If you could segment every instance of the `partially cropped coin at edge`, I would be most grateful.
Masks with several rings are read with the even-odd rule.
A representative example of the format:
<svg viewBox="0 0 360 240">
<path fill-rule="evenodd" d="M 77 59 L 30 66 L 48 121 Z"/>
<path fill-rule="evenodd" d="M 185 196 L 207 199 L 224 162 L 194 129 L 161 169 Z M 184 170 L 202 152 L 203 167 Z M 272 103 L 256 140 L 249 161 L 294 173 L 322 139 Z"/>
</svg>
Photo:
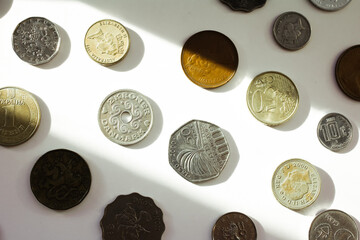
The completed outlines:
<svg viewBox="0 0 360 240">
<path fill-rule="evenodd" d="M 323 10 L 330 11 L 336 11 L 341 9 L 348 5 L 351 1 L 351 0 L 314 0 L 310 0 L 315 6 Z"/>
<path fill-rule="evenodd" d="M 254 0 L 250 1 L 236 0 L 219 0 L 223 3 L 227 5 L 233 10 L 237 11 L 250 12 L 265 5 L 266 1 L 267 0 Z"/>
</svg>

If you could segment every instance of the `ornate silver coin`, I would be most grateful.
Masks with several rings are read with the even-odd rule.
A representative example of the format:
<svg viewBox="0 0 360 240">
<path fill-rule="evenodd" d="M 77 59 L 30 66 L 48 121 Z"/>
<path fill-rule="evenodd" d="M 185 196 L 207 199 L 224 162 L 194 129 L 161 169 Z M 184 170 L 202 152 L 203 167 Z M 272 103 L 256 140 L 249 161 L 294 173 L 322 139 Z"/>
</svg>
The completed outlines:
<svg viewBox="0 0 360 240">
<path fill-rule="evenodd" d="M 169 146 L 169 163 L 177 173 L 187 180 L 194 183 L 209 180 L 217 177 L 225 166 L 228 160 L 230 153 L 229 146 L 222 130 L 217 126 L 208 122 L 197 120 L 192 120 L 182 126 L 171 135 Z"/>
<path fill-rule="evenodd" d="M 18 24 L 13 33 L 12 41 L 13 49 L 20 59 L 33 65 L 38 65 L 46 63 L 53 59 L 57 53 L 59 49 L 60 45 L 60 36 L 55 24 L 48 20 L 44 18 L 40 17 L 32 17 L 25 20 Z"/>
<path fill-rule="evenodd" d="M 323 10 L 330 11 L 335 11 L 343 8 L 352 1 L 350 0 L 310 0 L 315 6 Z"/>
<path fill-rule="evenodd" d="M 310 227 L 309 234 L 309 240 L 339 240 L 343 239 L 350 240 L 359 240 L 359 235 L 358 228 L 356 222 L 346 213 L 339 210 L 328 210 L 323 212 L 316 216 L 312 223 Z"/>
<path fill-rule="evenodd" d="M 337 151 L 346 147 L 349 142 L 351 141 L 353 133 L 352 132 L 352 126 L 349 120 L 344 116 L 338 113 L 329 113 L 322 118 L 319 123 L 317 129 L 317 134 L 318 138 L 322 145 L 329 149 L 333 151 Z"/>
<path fill-rule="evenodd" d="M 273 28 L 273 34 L 276 41 L 280 46 L 288 50 L 296 51 L 300 49 L 306 45 L 310 38 L 311 32 L 311 28 L 309 23 L 307 19 L 302 15 L 296 12 L 286 12 L 277 17 L 274 23 Z"/>
<path fill-rule="evenodd" d="M 134 144 L 144 139 L 150 131 L 153 124 L 153 112 L 150 104 L 144 95 L 132 90 L 119 90 L 108 95 L 102 103 L 100 109 L 99 108 L 98 120 L 100 128 L 104 135 L 110 140 L 121 145 L 129 145 Z"/>
</svg>

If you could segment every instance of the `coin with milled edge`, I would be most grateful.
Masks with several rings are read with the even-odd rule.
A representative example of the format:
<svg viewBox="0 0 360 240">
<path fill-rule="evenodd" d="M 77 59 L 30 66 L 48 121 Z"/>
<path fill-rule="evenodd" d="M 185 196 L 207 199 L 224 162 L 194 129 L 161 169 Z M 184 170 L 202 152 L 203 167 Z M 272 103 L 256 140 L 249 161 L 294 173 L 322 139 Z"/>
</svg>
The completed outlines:
<svg viewBox="0 0 360 240">
<path fill-rule="evenodd" d="M 357 225 L 355 220 L 346 213 L 342 211 L 338 210 L 326 210 L 315 217 L 311 224 L 309 231 L 309 240 L 359 240 L 359 233 Z"/>
<path fill-rule="evenodd" d="M 321 185 L 321 181 L 320 176 L 315 167 L 308 162 L 304 160 L 300 159 L 290 159 L 280 164 L 273 174 L 272 181 L 272 190 L 274 195 L 278 202 L 289 209 L 298 210 L 302 209 L 309 206 L 314 203 L 318 196 L 320 192 Z"/>
<path fill-rule="evenodd" d="M 57 149 L 48 152 L 41 156 L 35 164 L 31 172 L 30 181 L 31 189 L 37 200 L 47 207 L 56 210 L 67 210 L 81 203 L 88 193 L 90 189 L 91 181 L 91 175 L 89 167 L 83 158 L 75 152 L 64 149 Z"/>
<path fill-rule="evenodd" d="M 104 211 L 104 214 L 100 222 L 100 224 L 102 231 L 102 240 L 119 240 L 121 239 L 126 240 L 138 239 L 145 240 L 160 240 L 162 235 L 165 230 L 165 225 L 163 221 L 163 214 L 160 208 L 154 203 L 153 199 L 141 195 L 137 193 L 133 193 L 128 195 L 120 195 L 111 203 L 107 205 Z"/>
<path fill-rule="evenodd" d="M 24 20 L 17 25 L 13 33 L 12 40 L 12 45 L 15 52 L 20 59 L 33 65 L 38 65 L 46 63 L 53 59 L 58 52 L 60 45 L 60 35 L 55 24 L 48 20 L 44 18 L 40 17 L 32 17 Z"/>
<path fill-rule="evenodd" d="M 213 227 L 212 232 L 212 240 L 225 240 L 236 239 L 257 240 L 257 233 L 255 225 L 249 217 L 244 214 L 237 212 L 230 212 L 225 214 L 218 219 Z"/>
<path fill-rule="evenodd" d="M 192 120 L 182 126 L 171 135 L 169 145 L 169 163 L 177 173 L 187 180 L 194 183 L 205 181 L 218 177 L 225 166 L 228 160 L 230 153 L 230 149 L 224 134 L 218 126 L 208 122 L 197 120 Z"/>
<path fill-rule="evenodd" d="M 14 87 L 0 88 L 0 145 L 11 146 L 18 145 L 26 141 L 31 138 L 38 128 L 40 124 L 41 114 L 40 108 L 36 100 L 32 94 L 22 89 Z"/>
<path fill-rule="evenodd" d="M 150 104 L 145 96 L 133 90 L 119 90 L 112 93 L 105 98 L 100 107 L 98 117 L 99 126 L 104 135 L 110 140 L 121 145 L 129 145 L 137 143 L 145 138 L 149 133 L 153 124 L 153 112 Z"/>
<path fill-rule="evenodd" d="M 299 102 L 299 96 L 295 85 L 288 77 L 281 73 L 277 72 L 265 72 L 256 76 L 249 85 L 247 92 L 247 106 L 254 117 L 261 122 L 269 126 L 275 126 L 285 122 L 291 118 L 296 112 Z"/>
<path fill-rule="evenodd" d="M 315 6 L 323 10 L 330 11 L 334 11 L 339 10 L 343 8 L 351 2 L 351 0 L 310 0 Z"/>
<path fill-rule="evenodd" d="M 124 58 L 128 52 L 130 47 L 130 39 L 129 34 L 124 26 L 118 22 L 110 19 L 104 19 L 106 20 L 101 20 L 93 24 L 88 30 L 85 36 L 85 48 L 90 58 L 96 62 L 105 66 L 109 66 L 114 64 L 118 62 Z"/>
<path fill-rule="evenodd" d="M 336 64 L 335 71 L 336 80 L 341 90 L 349 97 L 357 101 L 360 101 L 360 67 L 359 69 L 360 61 L 360 45 L 356 45 L 349 48 L 342 53 L 338 59 Z"/>
<path fill-rule="evenodd" d="M 235 74 L 238 66 L 238 55 L 236 47 L 230 39 L 223 34 L 216 31 L 207 30 L 207 31 L 198 32 L 190 37 L 184 44 L 181 55 L 181 61 L 182 67 L 187 77 L 195 84 L 204 88 L 214 88 L 222 86 L 231 80 Z"/>
<path fill-rule="evenodd" d="M 302 48 L 306 45 L 310 38 L 311 32 L 311 28 L 309 23 L 307 19 L 302 15 L 296 12 L 286 12 L 277 17 L 274 23 L 273 28 L 273 34 L 276 41 L 279 45 L 285 49 L 293 51 L 298 50 Z"/>
<path fill-rule="evenodd" d="M 317 129 L 317 135 L 319 140 L 323 146 L 333 151 L 337 151 L 342 149 L 346 147 L 351 140 L 353 133 L 352 126 L 349 120 L 344 116 L 338 113 L 329 113 L 322 118 L 319 123 Z"/>
<path fill-rule="evenodd" d="M 233 10 L 239 11 L 250 12 L 257 8 L 259 8 L 265 5 L 266 1 L 267 0 L 219 0 L 222 2 L 227 5 Z"/>
</svg>

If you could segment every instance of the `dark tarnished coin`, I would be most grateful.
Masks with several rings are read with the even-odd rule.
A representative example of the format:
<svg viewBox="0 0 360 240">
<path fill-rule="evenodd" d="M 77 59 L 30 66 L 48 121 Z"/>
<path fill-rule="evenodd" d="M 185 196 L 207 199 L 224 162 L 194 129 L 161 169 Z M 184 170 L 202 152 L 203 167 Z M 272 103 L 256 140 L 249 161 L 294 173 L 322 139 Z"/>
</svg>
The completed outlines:
<svg viewBox="0 0 360 240">
<path fill-rule="evenodd" d="M 349 120 L 344 116 L 338 113 L 329 113 L 322 118 L 319 123 L 317 128 L 317 132 L 318 138 L 322 145 L 329 149 L 333 151 L 337 151 L 341 149 L 345 148 L 352 138 L 352 126 Z"/>
<path fill-rule="evenodd" d="M 323 10 L 330 11 L 335 11 L 343 8 L 348 4 L 349 4 L 351 0 L 310 0 L 315 6 Z"/>
<path fill-rule="evenodd" d="M 357 225 L 353 218 L 344 212 L 337 210 L 328 210 L 323 212 L 316 216 L 312 223 L 310 227 L 309 234 L 309 240 L 359 240 L 359 234 Z"/>
<path fill-rule="evenodd" d="M 302 48 L 306 45 L 310 38 L 311 32 L 311 28 L 309 23 L 307 19 L 302 15 L 296 12 L 286 12 L 277 17 L 274 23 L 273 28 L 273 34 L 276 41 L 280 46 L 288 50 L 298 50 Z"/>
<path fill-rule="evenodd" d="M 56 149 L 48 152 L 39 158 L 39 159 L 35 164 L 31 172 L 30 181 L 32 191 L 39 202 L 48 207 L 55 210 L 65 210 L 73 207 L 79 204 L 85 197 L 89 191 L 91 183 L 91 175 L 89 167 L 82 157 L 76 153 L 65 149 Z"/>
<path fill-rule="evenodd" d="M 336 65 L 335 72 L 336 80 L 341 90 L 348 96 L 356 101 L 360 101 L 360 67 L 359 69 L 360 63 L 360 45 L 356 45 L 349 48 L 342 53 L 338 59 Z"/>
<path fill-rule="evenodd" d="M 222 86 L 232 79 L 238 67 L 238 55 L 236 47 L 228 37 L 221 33 L 211 30 L 199 32 L 191 36 L 184 44 L 181 55 L 181 61 L 182 67 L 187 77 L 194 83 L 204 88 L 214 88 Z"/>
<path fill-rule="evenodd" d="M 222 130 L 217 126 L 208 122 L 196 120 L 192 120 L 182 126 L 171 135 L 169 146 L 169 162 L 170 164 L 176 172 L 187 180 L 194 183 L 209 180 L 217 177 L 226 165 L 230 154 L 229 146 Z"/>
<path fill-rule="evenodd" d="M 241 11 L 250 12 L 257 8 L 259 8 L 265 5 L 266 1 L 267 0 L 219 0 L 229 6 L 232 10 Z"/>
<path fill-rule="evenodd" d="M 48 62 L 55 57 L 59 49 L 60 45 L 60 36 L 55 24 L 48 20 L 44 18 L 40 17 L 32 17 L 24 20 L 18 24 L 13 33 L 12 42 L 14 51 L 18 55 L 20 59 L 33 65 L 38 65 L 43 64 Z"/>
<path fill-rule="evenodd" d="M 225 214 L 218 219 L 214 226 L 212 230 L 212 240 L 231 240 L 229 239 L 239 240 L 243 239 L 250 240 L 257 240 L 257 233 L 255 225 L 251 219 L 247 216 L 241 213 L 237 212 L 231 212 L 226 214 Z"/>
<path fill-rule="evenodd" d="M 165 225 L 163 221 L 163 214 L 160 208 L 157 207 L 152 199 L 148 197 L 145 197 L 137 193 L 133 193 L 128 195 L 119 195 L 112 203 L 108 204 L 105 209 L 103 217 L 100 222 L 100 224 L 102 231 L 102 240 L 133 240 L 137 239 L 146 240 L 160 240 L 162 235 L 165 230 Z"/>
</svg>

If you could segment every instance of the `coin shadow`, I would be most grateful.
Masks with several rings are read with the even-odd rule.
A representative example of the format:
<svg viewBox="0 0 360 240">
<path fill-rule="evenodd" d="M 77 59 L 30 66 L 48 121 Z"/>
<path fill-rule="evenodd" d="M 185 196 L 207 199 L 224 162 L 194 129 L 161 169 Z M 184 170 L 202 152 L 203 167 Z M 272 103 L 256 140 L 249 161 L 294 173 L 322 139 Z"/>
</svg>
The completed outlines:
<svg viewBox="0 0 360 240">
<path fill-rule="evenodd" d="M 347 153 L 353 150 L 357 145 L 359 137 L 358 126 L 352 121 L 351 120 L 352 129 L 353 133 L 352 138 L 348 146 L 345 147 L 345 148 L 338 151 L 336 152 L 342 154 Z"/>
<path fill-rule="evenodd" d="M 0 0 L 0 7 L 1 5 L 0 12 L 0 18 L 4 17 L 10 9 L 13 3 L 13 0 Z M 1 240 L 1 236 L 0 234 L 0 238 Z"/>
<path fill-rule="evenodd" d="M 139 65 L 144 55 L 144 53 L 145 49 L 143 40 L 141 38 L 136 32 L 129 28 L 127 28 L 127 30 L 130 36 L 130 47 L 128 52 L 126 56 L 119 62 L 113 65 L 108 67 L 109 69 L 120 72 L 124 72 L 129 71 L 133 69 Z"/>
<path fill-rule="evenodd" d="M 58 67 L 64 63 L 69 56 L 71 48 L 71 42 L 69 37 L 66 31 L 60 26 L 56 24 L 57 30 L 58 28 L 59 34 L 61 39 L 60 46 L 59 50 L 56 56 L 51 60 L 47 63 L 36 66 L 42 69 L 52 69 Z"/>
</svg>

